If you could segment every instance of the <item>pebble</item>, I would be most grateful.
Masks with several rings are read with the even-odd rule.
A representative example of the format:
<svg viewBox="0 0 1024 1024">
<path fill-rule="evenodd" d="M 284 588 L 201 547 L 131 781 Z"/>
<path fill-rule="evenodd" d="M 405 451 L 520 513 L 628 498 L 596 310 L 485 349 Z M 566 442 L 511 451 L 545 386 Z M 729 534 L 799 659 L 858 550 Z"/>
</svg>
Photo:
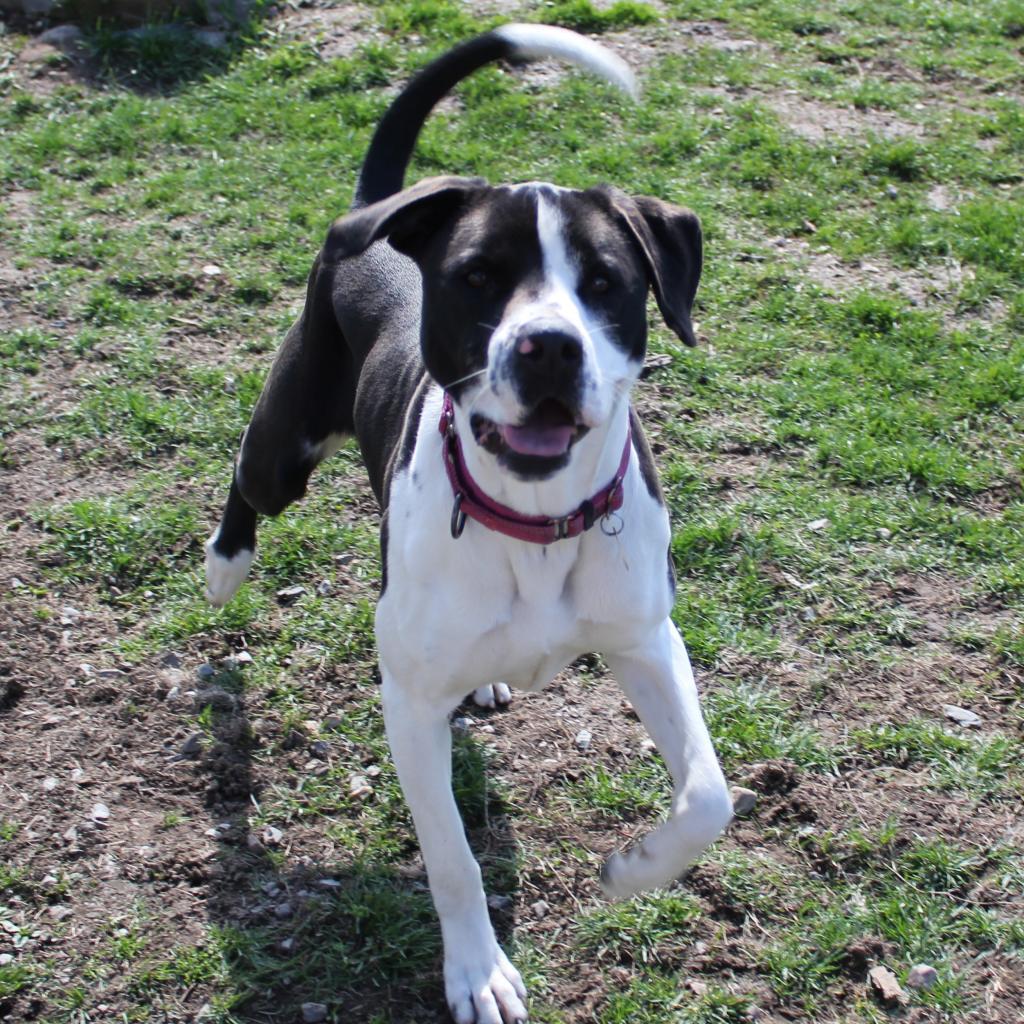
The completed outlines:
<svg viewBox="0 0 1024 1024">
<path fill-rule="evenodd" d="M 341 882 L 335 879 L 329 878 L 322 878 L 317 881 L 317 886 L 330 890 L 337 890 L 341 888 Z"/>
<path fill-rule="evenodd" d="M 202 273 L 208 277 L 214 277 L 222 274 L 222 270 L 218 265 L 210 263 L 203 266 L 202 269 Z"/>
<path fill-rule="evenodd" d="M 576 734 L 574 741 L 576 747 L 581 751 L 585 751 L 590 748 L 592 741 L 592 734 L 589 730 L 583 729 Z"/>
<path fill-rule="evenodd" d="M 758 800 L 758 796 L 756 792 L 747 788 L 733 785 L 730 789 L 730 794 L 732 798 L 734 813 L 741 816 L 747 815 L 752 812 L 756 805 Z"/>
<path fill-rule="evenodd" d="M 274 847 L 279 846 L 283 838 L 283 831 L 273 826 L 267 825 L 259 831 L 259 837 L 265 845 Z"/>
<path fill-rule="evenodd" d="M 325 1004 L 309 1002 L 301 1004 L 301 1014 L 303 1024 L 322 1024 L 327 1018 L 327 1007 Z"/>
<path fill-rule="evenodd" d="M 644 738 L 640 744 L 640 751 L 644 754 L 650 754 L 657 751 L 656 743 L 651 738 Z"/>
<path fill-rule="evenodd" d="M 2 953 L 0 956 L 0 966 L 6 966 L 10 964 L 14 961 L 14 956 L 9 953 Z"/>
<path fill-rule="evenodd" d="M 829 519 L 825 518 L 820 518 L 807 524 L 806 529 L 812 532 L 819 532 L 825 529 L 829 524 Z"/>
<path fill-rule="evenodd" d="M 215 711 L 229 713 L 235 711 L 237 704 L 237 698 L 232 694 L 219 688 L 213 687 L 197 691 L 195 695 L 195 709 L 200 712 L 204 707 L 209 706 Z"/>
<path fill-rule="evenodd" d="M 511 897 L 499 894 L 493 894 L 487 897 L 487 903 L 489 908 L 493 910 L 499 911 L 507 909 L 512 905 L 513 901 Z"/>
<path fill-rule="evenodd" d="M 233 656 L 237 664 L 248 664 L 252 663 L 254 659 L 250 652 L 244 650 L 238 652 Z"/>
<path fill-rule="evenodd" d="M 892 531 L 885 527 L 881 527 L 876 530 L 876 537 L 881 540 L 889 540 L 892 536 Z"/>
<path fill-rule="evenodd" d="M 278 942 L 278 949 L 282 952 L 287 953 L 291 953 L 294 948 L 295 942 L 294 937 L 287 937 Z"/>
<path fill-rule="evenodd" d="M 708 985 L 703 981 L 696 979 L 691 979 L 686 982 L 686 988 L 699 997 L 702 997 L 708 993 Z"/>
<path fill-rule="evenodd" d="M 42 786 L 44 792 L 52 792 L 59 784 L 59 780 L 54 777 L 48 777 L 43 781 Z"/>
<path fill-rule="evenodd" d="M 184 741 L 179 749 L 180 756 L 187 759 L 191 759 L 197 757 L 202 753 L 203 747 L 204 733 L 197 732 L 192 734 Z"/>
<path fill-rule="evenodd" d="M 452 730 L 458 734 L 467 734 L 474 723 L 473 719 L 466 717 L 456 717 L 452 723 Z"/>
<path fill-rule="evenodd" d="M 322 740 L 318 740 L 310 744 L 310 753 L 315 757 L 322 760 L 327 760 L 330 750 L 330 744 L 326 741 Z"/>
<path fill-rule="evenodd" d="M 980 728 L 982 721 L 981 717 L 975 713 L 967 709 L 955 705 L 945 704 L 943 707 L 943 712 L 946 717 L 955 722 L 962 727 L 967 728 Z"/>
<path fill-rule="evenodd" d="M 290 604 L 294 602 L 306 592 L 305 587 L 298 585 L 289 587 L 276 591 L 276 598 L 280 604 Z"/>
<path fill-rule="evenodd" d="M 216 675 L 216 670 L 214 666 L 208 663 L 199 666 L 196 672 L 197 677 L 201 680 L 208 680 L 212 678 Z"/>
<path fill-rule="evenodd" d="M 899 195 L 899 191 L 894 184 L 889 184 L 886 188 L 886 196 L 891 199 L 896 199 Z"/>
<path fill-rule="evenodd" d="M 110 817 L 110 810 L 104 803 L 95 803 L 90 812 L 90 818 L 95 821 L 107 821 Z"/>
<path fill-rule="evenodd" d="M 333 586 L 331 582 L 325 579 L 319 582 L 316 589 L 319 596 L 324 597 L 330 596 L 333 592 Z"/>
<path fill-rule="evenodd" d="M 902 1004 L 907 1001 L 907 997 L 894 974 L 886 966 L 879 965 L 870 969 L 868 973 L 868 981 L 871 987 L 884 1003 L 895 1004 Z"/>
<path fill-rule="evenodd" d="M 354 799 L 365 800 L 372 796 L 373 790 L 368 779 L 363 775 L 355 774 L 349 777 L 349 796 Z"/>
<path fill-rule="evenodd" d="M 294 908 L 291 902 L 286 901 L 276 905 L 274 909 L 275 916 L 280 919 L 285 919 L 291 917 L 294 913 Z"/>
<path fill-rule="evenodd" d="M 547 916 L 550 908 L 548 904 L 543 900 L 539 900 L 531 905 L 531 909 L 535 917 L 540 920 Z"/>
<path fill-rule="evenodd" d="M 914 989 L 927 989 L 933 986 L 938 978 L 938 973 L 935 967 L 927 964 L 917 964 L 909 971 L 906 981 L 907 986 Z"/>
<path fill-rule="evenodd" d="M 60 624 L 66 626 L 71 626 L 77 624 L 83 613 L 71 606 L 65 606 L 61 609 L 60 616 Z"/>
</svg>

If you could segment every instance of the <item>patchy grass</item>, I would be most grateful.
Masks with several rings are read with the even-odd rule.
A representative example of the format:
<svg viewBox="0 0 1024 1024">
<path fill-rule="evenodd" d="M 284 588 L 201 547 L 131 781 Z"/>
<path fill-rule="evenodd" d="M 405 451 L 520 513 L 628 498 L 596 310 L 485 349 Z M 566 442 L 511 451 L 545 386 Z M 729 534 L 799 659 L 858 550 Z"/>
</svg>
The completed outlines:
<svg viewBox="0 0 1024 1024">
<path fill-rule="evenodd" d="M 454 783 L 505 944 L 531 985 L 533 1020 L 736 1024 L 762 1009 L 773 1020 L 876 1022 L 888 1017 L 864 983 L 868 967 L 884 962 L 902 979 L 919 960 L 938 968 L 938 984 L 908 997 L 920 1020 L 1016 1024 L 1024 994 L 1024 881 L 1019 830 L 1024 680 L 1024 378 L 1019 3 L 726 1 L 722 5 L 573 2 L 526 6 L 522 15 L 601 34 L 638 64 L 644 95 L 636 107 L 586 77 L 488 68 L 426 125 L 410 177 L 449 172 L 585 186 L 600 180 L 690 205 L 704 219 L 707 259 L 697 310 L 701 348 L 684 352 L 658 323 L 650 347 L 669 361 L 636 393 L 659 460 L 675 528 L 676 618 L 698 671 L 706 714 L 728 774 L 759 791 L 759 803 L 676 889 L 609 907 L 594 884 L 601 857 L 646 828 L 669 805 L 669 778 L 594 660 L 501 715 L 477 714 L 455 744 Z M 380 725 L 371 627 L 378 569 L 375 509 L 351 444 L 321 469 L 304 504 L 262 527 L 254 575 L 226 610 L 202 602 L 201 549 L 227 487 L 232 456 L 277 344 L 299 308 L 310 261 L 332 219 L 345 208 L 366 142 L 396 83 L 481 24 L 477 10 L 445 0 L 398 0 L 348 8 L 302 7 L 244 26 L 218 51 L 167 25 L 127 37 L 101 25 L 88 38 L 98 78 L 77 77 L 66 60 L 27 64 L 17 32 L 0 38 L 0 249 L 0 473 L 2 477 L 0 715 L 5 787 L 0 855 L 0 1015 L 56 1021 L 294 1021 L 301 1002 L 326 1002 L 333 1021 L 443 1020 L 439 943 L 418 854 Z M 976 709 L 982 727 L 963 731 L 942 716 L 945 702 Z M 360 42 L 341 59 L 320 56 L 346 30 Z M 595 735 L 585 754 L 570 739 L 583 724 Z M 296 584 L 305 590 L 289 605 L 275 593 Z"/>
</svg>

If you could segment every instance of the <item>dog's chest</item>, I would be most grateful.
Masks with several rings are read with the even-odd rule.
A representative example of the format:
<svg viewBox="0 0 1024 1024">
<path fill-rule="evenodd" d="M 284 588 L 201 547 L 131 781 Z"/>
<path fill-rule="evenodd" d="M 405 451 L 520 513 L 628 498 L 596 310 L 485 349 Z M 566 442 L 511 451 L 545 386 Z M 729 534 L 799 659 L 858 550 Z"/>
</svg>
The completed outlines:
<svg viewBox="0 0 1024 1024">
<path fill-rule="evenodd" d="M 437 525 L 446 518 L 431 506 L 451 499 L 447 479 L 426 484 L 409 474 L 395 480 L 389 512 L 388 587 L 378 607 L 377 628 L 381 659 L 390 672 L 413 675 L 432 691 L 457 693 L 497 680 L 522 689 L 540 689 L 581 653 L 622 650 L 641 642 L 652 625 L 664 618 L 672 604 L 665 569 L 668 524 L 663 509 L 652 502 L 638 479 L 629 487 L 630 513 L 620 536 L 610 538 L 597 528 L 578 538 L 544 546 L 511 541 L 471 521 L 457 541 Z"/>
</svg>

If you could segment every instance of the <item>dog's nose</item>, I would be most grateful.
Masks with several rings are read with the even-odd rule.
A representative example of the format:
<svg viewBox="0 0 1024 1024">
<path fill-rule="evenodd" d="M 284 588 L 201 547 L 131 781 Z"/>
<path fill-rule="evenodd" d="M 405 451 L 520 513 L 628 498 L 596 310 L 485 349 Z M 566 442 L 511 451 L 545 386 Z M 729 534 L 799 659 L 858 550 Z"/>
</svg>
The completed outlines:
<svg viewBox="0 0 1024 1024">
<path fill-rule="evenodd" d="M 542 373 L 557 373 L 574 370 L 582 363 L 583 349 L 580 339 L 571 334 L 558 330 L 542 330 L 532 332 L 519 340 L 516 345 L 515 350 L 518 362 L 532 371 Z"/>
</svg>

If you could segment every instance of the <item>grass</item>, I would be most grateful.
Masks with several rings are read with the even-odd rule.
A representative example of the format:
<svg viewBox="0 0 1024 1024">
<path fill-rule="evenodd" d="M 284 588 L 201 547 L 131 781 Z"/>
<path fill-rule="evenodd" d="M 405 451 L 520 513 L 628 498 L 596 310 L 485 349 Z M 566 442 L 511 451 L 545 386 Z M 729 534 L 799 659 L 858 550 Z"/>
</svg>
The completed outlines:
<svg viewBox="0 0 1024 1024">
<path fill-rule="evenodd" d="M 494 918 L 532 987 L 535 1020 L 735 1024 L 756 1005 L 796 1020 L 876 1022 L 886 1017 L 863 983 L 867 966 L 883 961 L 902 978 L 921 959 L 938 967 L 936 987 L 909 993 L 912 1009 L 940 1021 L 1016 1023 L 1006 998 L 987 1005 L 988 977 L 1019 977 L 1024 941 L 1019 843 L 1002 825 L 1020 811 L 1024 580 L 1024 334 L 1019 37 L 1024 11 L 1015 0 L 899 3 L 725 0 L 714 9 L 685 0 L 658 5 L 559 0 L 521 15 L 630 41 L 644 89 L 636 107 L 582 75 L 533 78 L 493 67 L 472 78 L 425 127 L 409 178 L 448 172 L 584 186 L 602 180 L 692 206 L 703 218 L 707 259 L 696 311 L 701 348 L 685 352 L 655 323 L 650 348 L 670 362 L 639 389 L 673 517 L 678 622 L 698 671 L 706 715 L 728 775 L 741 780 L 766 762 L 786 776 L 793 792 L 769 793 L 682 887 L 610 907 L 598 901 L 593 878 L 602 855 L 665 811 L 671 792 L 664 766 L 604 710 L 588 725 L 610 748 L 566 754 L 554 717 L 536 749 L 476 728 L 455 743 L 455 788 L 490 891 L 513 901 Z M 56 78 L 47 90 L 6 63 L 0 73 L 1 297 L 14 322 L 0 334 L 0 469 L 27 478 L 38 464 L 67 471 L 75 486 L 52 501 L 41 483 L 3 521 L 9 550 L 31 568 L 17 597 L 40 630 L 52 630 L 69 602 L 99 617 L 90 661 L 110 660 L 150 678 L 169 651 L 217 666 L 216 683 L 245 703 L 253 728 L 240 739 L 214 708 L 155 709 L 150 692 L 129 696 L 141 724 L 174 713 L 179 730 L 203 733 L 209 761 L 234 750 L 244 806 L 224 822 L 202 800 L 159 807 L 159 842 L 182 847 L 209 822 L 238 830 L 201 890 L 212 901 L 189 935 L 172 934 L 150 889 L 85 951 L 44 911 L 97 879 L 44 881 L 28 812 L 6 807 L 0 830 L 0 919 L 18 956 L 0 967 L 0 1009 L 39 1000 L 53 1022 L 102 1019 L 101 1000 L 131 1021 L 174 1019 L 182 1001 L 218 1021 L 293 1020 L 302 1001 L 326 1002 L 333 1020 L 440 1019 L 439 940 L 380 723 L 371 628 L 378 577 L 376 522 L 353 445 L 321 469 L 304 504 L 261 528 L 258 564 L 237 600 L 220 612 L 201 601 L 201 550 L 227 486 L 233 452 L 280 338 L 298 310 L 312 254 L 351 194 L 354 172 L 394 84 L 482 25 L 474 9 L 448 0 L 391 0 L 361 5 L 360 43 L 350 57 L 322 60 L 317 40 L 256 18 L 218 51 L 165 24 L 128 36 L 101 25 L 88 34 L 101 79 Z M 983 713 L 978 733 L 943 720 L 940 705 L 962 701 Z M 256 849 L 245 838 L 267 825 L 284 832 L 283 846 Z M 66 984 L 46 964 L 51 941 L 72 958 Z M 276 918 L 265 885 L 296 903 L 292 918 Z M 583 705 L 602 684 L 592 665 L 579 689 Z M 274 592 L 297 583 L 306 591 L 286 607 Z M 369 778 L 370 796 L 350 795 L 352 776 Z M 252 664 L 220 667 L 243 648 Z"/>
</svg>

